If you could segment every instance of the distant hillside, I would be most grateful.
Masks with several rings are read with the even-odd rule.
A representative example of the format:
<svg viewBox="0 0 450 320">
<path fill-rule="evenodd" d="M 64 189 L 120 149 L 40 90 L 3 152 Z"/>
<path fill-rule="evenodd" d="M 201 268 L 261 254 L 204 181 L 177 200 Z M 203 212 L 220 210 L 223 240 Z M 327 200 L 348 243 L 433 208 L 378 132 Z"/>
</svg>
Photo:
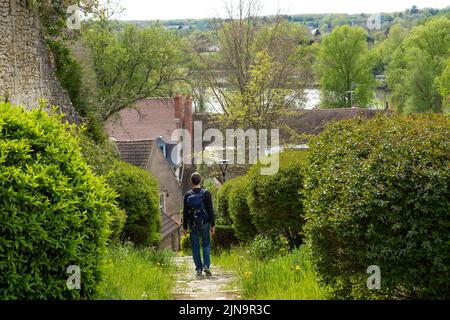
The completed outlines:
<svg viewBox="0 0 450 320">
<path fill-rule="evenodd" d="M 322 32 L 329 32 L 336 27 L 344 24 L 366 26 L 367 21 L 371 14 L 312 14 L 284 15 L 283 17 L 289 21 L 305 25 L 311 29 L 318 29 Z M 382 28 L 384 29 L 395 23 L 400 23 L 407 27 L 409 27 L 421 20 L 437 15 L 450 14 L 450 6 L 446 8 L 442 9 L 427 8 L 419 9 L 415 6 L 402 12 L 386 13 L 381 13 Z M 151 25 L 159 24 L 170 29 L 183 31 L 188 33 L 195 30 L 202 31 L 214 30 L 214 19 L 178 19 L 176 20 L 150 21 L 123 21 L 123 23 L 137 25 L 141 27 L 147 27 Z M 274 17 L 268 16 L 261 18 L 269 20 Z"/>
</svg>

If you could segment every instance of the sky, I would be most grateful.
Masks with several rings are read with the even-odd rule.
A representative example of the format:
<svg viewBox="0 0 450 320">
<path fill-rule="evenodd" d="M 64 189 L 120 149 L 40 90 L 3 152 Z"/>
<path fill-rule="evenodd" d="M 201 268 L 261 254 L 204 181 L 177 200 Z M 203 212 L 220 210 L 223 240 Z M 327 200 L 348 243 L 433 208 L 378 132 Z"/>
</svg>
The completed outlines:
<svg viewBox="0 0 450 320">
<path fill-rule="evenodd" d="M 271 15 L 277 13 L 277 8 L 280 8 L 282 14 L 328 13 L 375 13 L 401 11 L 416 5 L 420 8 L 426 7 L 441 8 L 450 6 L 450 0 L 274 0 L 260 0 L 263 6 L 262 15 Z M 125 13 L 119 18 L 122 20 L 161 20 L 176 19 L 224 17 L 224 4 L 231 1 L 237 2 L 235 0 L 120 0 L 120 5 L 126 9 Z"/>
</svg>

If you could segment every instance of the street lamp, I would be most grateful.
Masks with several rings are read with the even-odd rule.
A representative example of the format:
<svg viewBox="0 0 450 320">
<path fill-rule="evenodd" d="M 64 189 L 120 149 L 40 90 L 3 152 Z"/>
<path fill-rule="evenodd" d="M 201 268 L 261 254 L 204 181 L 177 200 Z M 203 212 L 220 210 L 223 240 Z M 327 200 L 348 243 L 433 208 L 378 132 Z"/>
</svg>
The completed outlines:
<svg viewBox="0 0 450 320">
<path fill-rule="evenodd" d="M 346 91 L 346 94 L 350 94 L 350 106 L 353 107 L 353 94 L 357 91 L 350 90 L 352 91 Z"/>
<path fill-rule="evenodd" d="M 226 179 L 226 175 L 228 167 L 229 161 L 227 160 L 222 160 L 220 161 L 219 162 L 219 166 L 222 172 L 222 183 L 225 183 Z"/>
<path fill-rule="evenodd" d="M 351 85 L 351 90 L 347 91 L 346 90 L 346 94 L 350 94 L 350 107 L 353 107 L 353 94 L 357 92 L 354 90 L 356 87 L 356 86 L 353 82 Z"/>
</svg>

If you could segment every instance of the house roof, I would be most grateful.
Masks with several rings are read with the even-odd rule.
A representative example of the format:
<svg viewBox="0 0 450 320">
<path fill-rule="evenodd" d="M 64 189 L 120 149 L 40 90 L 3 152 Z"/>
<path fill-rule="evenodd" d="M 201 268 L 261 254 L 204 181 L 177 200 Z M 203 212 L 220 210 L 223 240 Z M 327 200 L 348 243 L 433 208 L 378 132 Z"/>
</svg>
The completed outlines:
<svg viewBox="0 0 450 320">
<path fill-rule="evenodd" d="M 377 114 L 385 111 L 362 108 L 339 108 L 335 109 L 318 109 L 308 110 L 302 109 L 295 113 L 290 113 L 282 122 L 286 124 L 298 134 L 311 134 L 315 135 L 323 131 L 326 125 L 332 121 L 336 121 L 354 118 L 359 116 L 369 118 L 373 117 Z M 194 121 L 202 121 L 203 127 L 203 133 L 210 128 L 220 128 L 218 120 L 216 115 L 195 113 L 194 116 Z M 280 127 L 280 139 L 282 143 L 290 140 L 292 133 Z M 205 147 L 212 142 L 204 142 L 203 145 Z"/>
<path fill-rule="evenodd" d="M 106 130 L 109 136 L 119 141 L 128 141 L 153 140 L 162 135 L 167 141 L 171 141 L 172 132 L 176 129 L 175 108 L 175 98 L 153 98 L 139 101 L 134 107 L 124 109 L 109 118 L 106 123 Z"/>
<path fill-rule="evenodd" d="M 311 134 L 316 135 L 323 131 L 326 125 L 331 122 L 349 119 L 357 117 L 371 118 L 383 111 L 364 108 L 358 108 L 353 108 L 321 109 L 305 110 L 301 110 L 296 114 L 292 114 L 284 120 L 286 124 L 300 134 Z M 289 140 L 290 133 L 280 129 L 280 137 L 282 141 Z"/>
<path fill-rule="evenodd" d="M 363 117 L 370 118 L 384 111 L 358 108 L 342 108 L 338 109 L 324 109 L 300 110 L 295 114 L 291 114 L 282 121 L 286 124 L 298 134 L 308 134 L 315 135 L 323 131 L 326 125 L 332 121 L 336 121 L 348 119 L 356 117 Z M 210 128 L 221 128 L 216 114 L 194 113 L 194 121 L 202 121 L 202 127 L 203 133 Z M 245 175 L 247 170 L 245 166 L 234 165 L 228 167 L 227 176 L 227 180 L 239 176 Z M 292 132 L 280 127 L 280 144 L 291 144 Z M 185 170 L 186 174 L 184 179 L 183 188 L 184 192 L 189 189 L 189 171 Z M 203 148 L 206 148 L 211 142 L 203 142 Z M 216 165 L 218 171 L 219 169 Z"/>
<path fill-rule="evenodd" d="M 122 160 L 134 165 L 145 169 L 150 157 L 151 152 L 153 147 L 153 141 L 149 140 L 143 140 L 139 141 L 116 141 Z"/>
<path fill-rule="evenodd" d="M 168 215 L 161 211 L 161 229 L 162 237 L 164 238 L 169 235 L 180 227 L 180 225 L 171 218 Z"/>
</svg>

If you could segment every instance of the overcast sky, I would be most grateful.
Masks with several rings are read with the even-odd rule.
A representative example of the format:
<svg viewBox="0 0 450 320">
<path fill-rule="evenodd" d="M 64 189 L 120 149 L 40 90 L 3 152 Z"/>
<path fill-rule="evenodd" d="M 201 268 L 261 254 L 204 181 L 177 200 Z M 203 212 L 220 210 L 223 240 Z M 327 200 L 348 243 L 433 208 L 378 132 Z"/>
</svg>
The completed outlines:
<svg viewBox="0 0 450 320">
<path fill-rule="evenodd" d="M 441 8 L 450 6 L 450 0 L 274 0 L 261 0 L 263 6 L 263 10 L 262 14 L 267 15 L 275 14 L 278 7 L 281 8 L 281 12 L 285 14 L 324 13 L 371 13 L 401 11 L 416 5 L 420 8 L 426 7 Z M 224 3 L 233 0 L 121 0 L 120 3 L 126 10 L 124 14 L 119 18 L 122 20 L 157 20 L 195 18 L 208 18 L 220 16 L 224 16 Z"/>
</svg>

